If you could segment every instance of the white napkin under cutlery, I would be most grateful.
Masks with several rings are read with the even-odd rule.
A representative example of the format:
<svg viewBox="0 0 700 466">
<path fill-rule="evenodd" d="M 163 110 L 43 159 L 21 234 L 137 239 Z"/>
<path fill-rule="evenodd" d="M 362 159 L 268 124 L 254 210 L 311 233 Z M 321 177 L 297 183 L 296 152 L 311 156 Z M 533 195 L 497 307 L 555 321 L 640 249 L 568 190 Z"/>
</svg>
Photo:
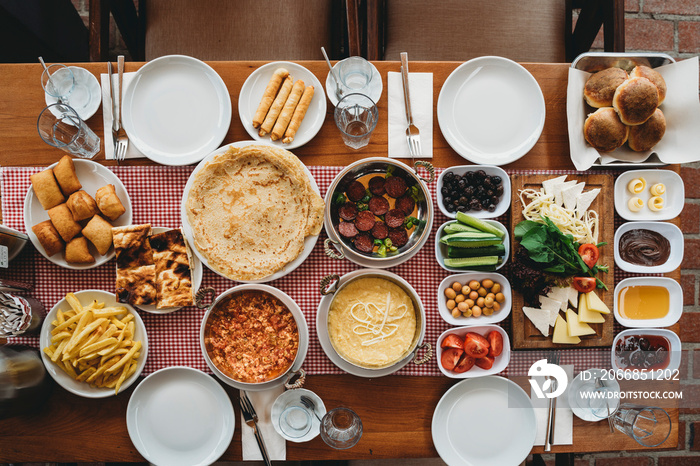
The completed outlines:
<svg viewBox="0 0 700 466">
<path fill-rule="evenodd" d="M 551 445 L 573 445 L 573 414 L 568 402 L 568 393 L 569 387 L 573 379 L 573 365 L 561 365 L 566 373 L 569 382 L 564 393 L 557 398 L 556 411 L 554 425 L 554 438 Z M 544 445 L 547 426 L 549 398 L 538 398 L 531 388 L 531 398 L 534 408 L 537 424 L 537 434 L 535 440 L 535 445 Z M 533 377 L 542 386 L 545 377 Z"/>
<path fill-rule="evenodd" d="M 112 104 L 109 80 L 109 74 L 101 74 L 102 102 L 103 113 L 104 135 L 105 160 L 114 160 L 114 141 L 112 135 L 113 109 Z M 138 158 L 143 158 L 146 156 L 138 150 L 133 143 L 129 143 L 125 159 Z M 132 72 L 130 73 L 123 73 L 123 87 L 126 88 L 129 83 L 133 78 L 136 73 Z M 118 76 L 115 72 L 113 76 L 115 92 L 118 92 Z M 118 105 L 118 95 L 114 105 Z"/>
<path fill-rule="evenodd" d="M 414 123 L 419 130 L 422 149 L 423 154 L 418 158 L 432 158 L 433 154 L 433 73 L 409 72 L 409 85 L 411 101 L 411 107 Z M 405 108 L 402 78 L 400 72 L 388 72 L 387 77 L 388 95 L 388 156 L 392 158 L 411 158 L 406 137 L 407 122 Z"/>
<path fill-rule="evenodd" d="M 285 390 L 284 384 L 282 386 L 261 391 L 247 391 L 248 398 L 253 406 L 258 417 L 257 425 L 264 440 L 265 444 L 270 460 L 279 461 L 286 460 L 286 440 L 276 432 L 272 423 L 271 416 L 271 408 L 278 396 L 282 394 Z M 242 443 L 242 456 L 244 461 L 263 460 L 262 456 L 252 428 L 246 424 L 241 413 L 240 420 Z"/>
</svg>

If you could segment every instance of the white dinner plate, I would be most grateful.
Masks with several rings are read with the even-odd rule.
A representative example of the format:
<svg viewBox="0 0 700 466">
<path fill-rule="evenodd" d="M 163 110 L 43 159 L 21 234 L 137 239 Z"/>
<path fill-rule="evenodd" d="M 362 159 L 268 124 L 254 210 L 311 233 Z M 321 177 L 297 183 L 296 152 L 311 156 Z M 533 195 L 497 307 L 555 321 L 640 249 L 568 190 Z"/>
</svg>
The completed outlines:
<svg viewBox="0 0 700 466">
<path fill-rule="evenodd" d="M 112 171 L 100 164 L 89 160 L 73 159 L 77 177 L 82 185 L 82 189 L 94 198 L 97 190 L 110 183 L 115 186 L 116 193 L 127 211 L 114 221 L 108 221 L 114 227 L 132 225 L 132 210 L 131 201 L 125 188 L 121 181 Z M 25 229 L 34 247 L 48 260 L 62 267 L 75 270 L 90 269 L 101 265 L 112 259 L 116 255 L 113 247 L 104 255 L 100 255 L 95 247 L 88 240 L 88 246 L 91 253 L 95 258 L 95 262 L 91 264 L 68 264 L 62 252 L 49 257 L 31 228 L 35 225 L 49 219 L 48 212 L 44 210 L 39 201 L 34 194 L 33 188 L 30 186 L 24 201 L 24 219 Z M 56 167 L 55 163 L 47 168 Z"/>
<path fill-rule="evenodd" d="M 630 221 L 662 221 L 672 219 L 680 215 L 685 203 L 685 195 L 684 182 L 678 174 L 670 170 L 656 169 L 647 169 L 643 170 L 631 170 L 623 172 L 615 181 L 614 190 L 614 203 L 616 212 L 623 218 Z M 666 190 L 662 197 L 664 201 L 664 207 L 659 211 L 651 211 L 648 206 L 648 202 L 651 196 L 650 189 L 655 183 L 664 183 Z M 633 196 L 627 188 L 628 183 L 636 178 L 644 178 L 646 185 L 642 192 Z M 640 211 L 634 212 L 629 209 L 628 202 L 634 196 L 638 197 L 645 203 Z"/>
<path fill-rule="evenodd" d="M 370 62 L 369 64 L 372 69 L 372 75 L 370 85 L 367 94 L 376 104 L 381 97 L 383 90 L 383 84 L 381 76 L 375 65 Z M 329 70 L 329 72 L 326 78 L 325 85 L 326 93 L 333 106 L 336 106 L 339 100 L 336 95 L 336 85 L 334 80 Z M 339 61 L 332 67 L 336 72 L 336 77 L 338 74 L 338 67 Z"/>
<path fill-rule="evenodd" d="M 300 399 L 302 395 L 307 396 L 315 402 L 315 410 L 319 418 L 323 418 L 327 411 L 323 400 L 316 394 L 310 390 L 302 389 L 292 389 L 284 392 L 277 398 L 272 406 L 270 417 L 276 432 L 288 441 L 299 443 L 308 442 L 320 434 L 320 421 L 315 415 L 311 414 L 311 429 L 303 436 L 298 438 L 294 438 L 284 434 L 279 425 L 279 422 L 282 411 L 290 404 L 301 404 Z"/>
<path fill-rule="evenodd" d="M 208 465 L 213 463 L 226 451 L 232 439 L 235 427 L 234 409 L 226 392 L 214 378 L 198 370 L 186 367 L 168 367 L 153 373 L 144 379 L 134 391 L 127 406 L 126 421 L 129 435 L 134 445 L 142 456 L 155 465 L 182 466 Z"/>
<path fill-rule="evenodd" d="M 67 311 L 72 308 L 64 298 L 57 302 L 44 319 L 40 333 L 40 354 L 45 367 L 50 376 L 63 388 L 76 395 L 88 398 L 105 398 L 115 395 L 115 389 L 94 387 L 85 382 L 81 382 L 74 379 L 49 358 L 43 349 L 51 345 L 51 332 L 54 327 L 52 323 L 56 318 L 58 310 Z M 143 343 L 138 361 L 136 372 L 124 380 L 120 388 L 121 394 L 138 379 L 145 365 L 148 354 L 148 338 L 145 326 L 139 314 L 128 304 L 117 302 L 114 293 L 98 290 L 84 290 L 73 293 L 82 305 L 87 305 L 94 300 L 105 303 L 105 307 L 124 306 L 134 317 L 134 340 L 139 340 Z"/>
<path fill-rule="evenodd" d="M 188 250 L 188 257 L 191 262 L 190 265 L 191 275 L 192 279 L 193 293 L 196 293 L 201 285 L 203 274 L 203 268 L 201 263 L 197 257 L 192 253 L 192 249 L 186 240 L 186 246 Z M 167 314 L 178 310 L 182 308 L 181 306 L 170 307 L 158 309 L 156 305 L 135 305 L 137 308 L 149 313 L 160 314 Z M 151 227 L 151 236 L 171 230 L 171 228 L 161 227 Z"/>
<path fill-rule="evenodd" d="M 199 251 L 194 240 L 194 234 L 187 215 L 186 206 L 187 199 L 196 175 L 204 166 L 208 162 L 218 155 L 225 153 L 231 147 L 240 148 L 250 145 L 263 144 L 272 145 L 268 142 L 262 141 L 240 141 L 223 146 L 205 157 L 197 166 L 191 174 L 184 189 L 181 205 L 181 219 L 183 232 L 187 240 L 188 244 L 193 245 L 192 249 L 199 260 L 211 270 L 226 278 L 229 278 L 214 269 L 210 266 L 206 257 Z M 294 260 L 289 263 L 281 270 L 269 276 L 259 280 L 236 280 L 243 283 L 265 283 L 282 277 L 294 271 L 309 255 L 313 249 L 318 238 L 318 234 L 313 236 L 307 236 L 304 240 L 304 248 L 300 255 Z M 313 176 L 306 166 L 302 165 L 313 189 L 320 195 L 320 191 Z"/>
<path fill-rule="evenodd" d="M 439 401 L 432 418 L 432 438 L 439 455 L 449 465 L 488 466 L 512 466 L 523 462 L 533 447 L 537 430 L 537 425 L 533 405 L 525 391 L 512 381 L 498 376 L 487 376 L 482 378 L 468 379 L 458 383 L 448 390 Z M 470 429 L 464 427 L 478 419 L 478 428 Z"/>
<path fill-rule="evenodd" d="M 73 107 L 82 120 L 86 120 L 93 116 L 101 104 L 102 96 L 100 84 L 95 76 L 86 69 L 74 66 L 67 67 L 74 73 L 75 84 L 85 86 L 90 97 L 88 102 L 83 106 L 79 108 Z M 56 98 L 45 92 L 45 101 L 47 106 L 59 102 Z M 54 115 L 59 116 L 59 110 L 52 106 L 51 111 Z M 70 95 L 68 105 L 70 105 Z"/>
<path fill-rule="evenodd" d="M 543 129 L 545 120 L 545 100 L 536 79 L 521 65 L 502 57 L 485 56 L 473 59 L 461 65 L 452 72 L 445 82 L 439 94 L 437 110 L 438 123 L 445 138 L 454 151 L 473 164 L 504 165 L 517 160 L 523 156 L 535 145 Z"/>
<path fill-rule="evenodd" d="M 290 62 L 271 62 L 255 70 L 246 80 L 241 88 L 238 104 L 239 116 L 242 124 L 250 136 L 257 141 L 264 141 L 285 149 L 294 149 L 307 143 L 315 136 L 322 126 L 325 119 L 327 106 L 322 84 L 311 71 L 300 65 Z M 253 127 L 252 121 L 260 102 L 266 87 L 275 71 L 281 67 L 287 69 L 294 82 L 302 79 L 306 86 L 314 85 L 314 94 L 304 118 L 292 142 L 288 144 L 283 143 L 282 140 L 272 141 L 269 134 L 261 137 L 258 133 L 258 129 Z"/>
<path fill-rule="evenodd" d="M 172 55 L 158 58 L 146 64 L 138 70 L 124 92 L 122 122 L 131 142 L 149 159 L 164 165 L 185 165 L 198 162 L 221 144 L 229 128 L 232 112 L 230 95 L 224 81 L 210 66 L 195 58 L 179 55 Z"/>
</svg>

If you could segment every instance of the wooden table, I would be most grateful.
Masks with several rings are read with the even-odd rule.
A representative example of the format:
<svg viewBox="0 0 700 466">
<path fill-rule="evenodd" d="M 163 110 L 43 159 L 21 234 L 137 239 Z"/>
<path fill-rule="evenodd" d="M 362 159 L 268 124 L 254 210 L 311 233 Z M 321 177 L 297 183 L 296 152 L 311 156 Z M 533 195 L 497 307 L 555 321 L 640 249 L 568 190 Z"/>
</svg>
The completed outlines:
<svg viewBox="0 0 700 466">
<path fill-rule="evenodd" d="M 307 380 L 306 387 L 319 394 L 327 406 L 347 405 L 356 410 L 363 420 L 364 434 L 358 445 L 347 451 L 334 451 L 318 438 L 303 444 L 287 443 L 287 459 L 293 460 L 437 457 L 431 437 L 431 421 L 434 408 L 442 395 L 456 381 L 445 377 L 421 377 L 391 376 L 370 380 L 348 375 L 315 375 Z M 46 405 L 35 414 L 16 417 L 0 422 L 0 462 L 46 462 L 144 461 L 131 442 L 126 429 L 125 412 L 132 388 L 120 396 L 97 400 L 77 397 L 56 386 Z M 44 95 L 40 84 L 41 66 L 37 64 L 2 64 L 0 68 L 0 166 L 46 166 L 58 160 L 62 153 L 46 145 L 36 133 L 36 119 L 44 105 Z M 511 169 L 575 169 L 570 161 L 566 123 L 566 89 L 568 64 L 523 64 L 537 80 L 543 92 L 546 104 L 546 119 L 543 132 L 537 144 L 525 157 L 505 167 Z M 333 106 L 329 104 L 325 122 L 315 139 L 294 151 L 306 165 L 345 165 L 362 158 L 387 155 L 387 88 L 378 103 L 380 120 L 368 147 L 355 151 L 345 147 L 333 122 Z M 555 446 L 552 452 L 593 452 L 643 449 L 635 441 L 620 433 L 610 434 L 605 423 L 590 424 L 574 418 L 574 443 L 570 446 Z M 262 62 L 210 62 L 228 86 L 233 108 L 233 118 L 224 143 L 250 139 L 239 120 L 237 113 L 239 91 L 246 78 Z M 433 131 L 434 153 L 432 163 L 439 167 L 466 164 L 464 160 L 451 149 L 442 135 L 434 113 Z M 433 73 L 435 108 L 442 84 L 459 62 L 413 62 L 411 71 Z M 667 407 L 674 421 L 673 431 L 661 448 L 675 448 L 678 440 L 678 408 L 673 404 Z M 221 460 L 241 460 L 240 432 L 237 428 L 233 441 Z M 301 62 L 324 83 L 327 73 L 325 62 Z M 376 62 L 385 84 L 388 71 L 400 71 L 400 62 Z M 101 109 L 87 122 L 99 136 L 103 134 Z M 106 73 L 106 63 L 79 64 L 95 74 Z M 148 159 L 128 160 L 129 165 L 152 164 Z M 136 71 L 142 63 L 126 63 L 126 71 Z M 237 407 L 237 392 L 225 386 Z M 114 161 L 105 161 L 101 152 L 95 159 L 112 166 Z M 670 275 L 679 280 L 680 270 Z M 471 427 L 465 419 L 465 433 Z M 542 452 L 542 447 L 535 447 L 534 452 Z M 525 387 L 527 380 L 519 381 Z"/>
</svg>

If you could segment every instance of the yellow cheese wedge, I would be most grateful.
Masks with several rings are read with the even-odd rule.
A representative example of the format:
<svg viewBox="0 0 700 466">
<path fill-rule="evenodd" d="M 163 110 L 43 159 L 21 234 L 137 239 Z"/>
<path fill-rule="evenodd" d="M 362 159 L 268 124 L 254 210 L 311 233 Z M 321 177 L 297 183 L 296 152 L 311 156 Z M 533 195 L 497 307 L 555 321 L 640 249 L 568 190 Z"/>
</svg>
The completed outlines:
<svg viewBox="0 0 700 466">
<path fill-rule="evenodd" d="M 589 311 L 596 312 L 604 314 L 610 314 L 610 310 L 594 291 L 590 291 L 592 292 L 586 293 L 587 304 Z"/>
<path fill-rule="evenodd" d="M 578 316 L 576 312 L 568 308 L 567 313 L 567 325 L 568 335 L 571 337 L 576 337 L 585 335 L 596 334 L 595 330 L 586 323 L 580 322 Z"/>
<path fill-rule="evenodd" d="M 593 312 L 588 309 L 587 298 L 585 293 L 581 293 L 579 299 L 578 314 L 578 318 L 579 322 L 590 323 L 601 323 L 605 322 L 605 317 L 601 314 L 597 312 Z"/>
<path fill-rule="evenodd" d="M 576 337 L 572 337 L 568 335 L 567 326 L 567 321 L 565 320 L 559 315 L 557 318 L 553 334 L 553 343 L 562 344 L 577 344 L 580 342 L 580 338 Z"/>
</svg>

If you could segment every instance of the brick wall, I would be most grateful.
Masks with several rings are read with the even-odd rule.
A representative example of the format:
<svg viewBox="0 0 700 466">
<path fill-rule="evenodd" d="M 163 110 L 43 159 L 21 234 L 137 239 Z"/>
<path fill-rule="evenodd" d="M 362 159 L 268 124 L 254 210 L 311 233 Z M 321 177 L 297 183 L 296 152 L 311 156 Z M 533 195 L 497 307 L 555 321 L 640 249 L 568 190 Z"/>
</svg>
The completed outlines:
<svg viewBox="0 0 700 466">
<path fill-rule="evenodd" d="M 685 259 L 682 265 L 682 285 L 684 292 L 684 314 L 681 320 L 681 337 L 683 341 L 684 356 L 682 367 L 684 396 L 693 398 L 697 404 L 697 410 L 682 410 L 680 417 L 679 445 L 675 451 L 656 451 L 644 453 L 617 452 L 581 455 L 576 461 L 576 466 L 687 466 L 700 464 L 700 245 L 700 162 L 682 166 L 681 175 L 685 183 L 687 197 L 685 207 L 681 215 L 681 227 L 685 234 Z M 661 52 L 666 53 L 677 59 L 689 58 L 700 54 L 700 0 L 626 0 L 625 28 L 627 52 Z M 110 36 L 110 57 L 128 53 L 112 21 Z M 72 0 L 87 25 L 88 0 Z M 594 49 L 602 49 L 602 33 L 593 45 Z M 553 456 L 546 456 L 549 465 L 554 463 Z"/>
</svg>

